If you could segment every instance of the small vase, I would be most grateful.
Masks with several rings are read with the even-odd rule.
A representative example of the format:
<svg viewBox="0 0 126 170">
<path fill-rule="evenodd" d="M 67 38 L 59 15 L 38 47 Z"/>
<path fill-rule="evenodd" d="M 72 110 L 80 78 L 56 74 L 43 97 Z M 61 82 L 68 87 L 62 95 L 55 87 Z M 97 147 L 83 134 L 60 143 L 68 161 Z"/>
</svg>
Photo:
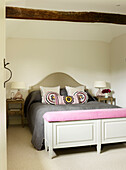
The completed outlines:
<svg viewBox="0 0 126 170">
<path fill-rule="evenodd" d="M 108 93 L 105 93 L 105 98 L 108 98 Z"/>
</svg>

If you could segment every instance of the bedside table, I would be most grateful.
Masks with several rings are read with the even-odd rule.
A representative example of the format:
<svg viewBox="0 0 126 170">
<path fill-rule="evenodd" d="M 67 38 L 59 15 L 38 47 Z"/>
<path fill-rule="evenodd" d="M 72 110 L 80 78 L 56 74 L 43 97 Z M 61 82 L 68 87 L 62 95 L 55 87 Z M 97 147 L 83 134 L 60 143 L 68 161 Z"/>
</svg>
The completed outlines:
<svg viewBox="0 0 126 170">
<path fill-rule="evenodd" d="M 106 97 L 97 96 L 96 97 L 98 100 L 98 102 L 102 102 L 102 101 L 106 103 L 110 102 L 112 106 L 113 102 L 114 102 L 114 105 L 116 105 L 116 99 L 112 97 L 104 98 Z"/>
<path fill-rule="evenodd" d="M 7 119 L 7 126 L 8 128 L 9 121 L 8 117 L 9 119 L 9 115 L 21 115 L 21 120 L 23 128 L 24 126 L 24 99 L 17 100 L 13 99 L 7 99 L 6 101 L 6 105 Z"/>
</svg>

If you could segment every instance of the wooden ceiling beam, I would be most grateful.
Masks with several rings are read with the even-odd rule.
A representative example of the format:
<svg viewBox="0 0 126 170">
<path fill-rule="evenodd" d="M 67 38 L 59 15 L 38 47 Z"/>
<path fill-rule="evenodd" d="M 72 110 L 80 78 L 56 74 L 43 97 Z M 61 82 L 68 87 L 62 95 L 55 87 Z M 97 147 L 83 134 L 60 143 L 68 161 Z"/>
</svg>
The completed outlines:
<svg viewBox="0 0 126 170">
<path fill-rule="evenodd" d="M 21 8 L 17 7 L 6 7 L 6 18 L 16 19 L 20 19 L 37 20 L 43 20 L 60 21 L 76 22 L 80 22 L 97 23 L 104 23 L 121 24 L 126 24 L 126 15 L 117 14 L 109 13 L 91 12 L 78 12 L 60 11 L 43 10 L 37 9 Z"/>
</svg>

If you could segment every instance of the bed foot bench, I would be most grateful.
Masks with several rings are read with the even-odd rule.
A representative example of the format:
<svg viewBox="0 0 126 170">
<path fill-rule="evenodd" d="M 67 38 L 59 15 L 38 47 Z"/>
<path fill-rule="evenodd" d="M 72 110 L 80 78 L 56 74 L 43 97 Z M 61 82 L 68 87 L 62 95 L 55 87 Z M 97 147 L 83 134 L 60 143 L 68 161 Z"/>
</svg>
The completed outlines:
<svg viewBox="0 0 126 170">
<path fill-rule="evenodd" d="M 80 111 L 70 111 L 62 112 L 64 111 L 58 112 L 49 112 L 45 113 L 44 118 L 45 139 L 45 149 L 47 152 L 49 148 L 49 157 L 52 158 L 56 156 L 55 151 L 54 153 L 53 149 L 61 148 L 74 147 L 81 146 L 96 145 L 97 147 L 97 154 L 101 153 L 101 145 L 103 144 L 121 142 L 125 142 L 126 140 L 126 109 L 100 109 L 100 113 L 99 115 L 99 111 L 97 112 L 99 117 L 103 117 L 101 116 L 102 114 L 101 113 L 105 113 L 105 110 L 109 110 L 111 112 L 106 111 L 107 115 L 106 117 L 108 117 L 108 113 L 110 117 L 111 118 L 101 118 L 93 119 L 89 118 L 89 112 L 81 111 L 81 116 L 83 117 L 82 114 L 87 117 L 87 119 L 81 120 L 76 120 L 76 114 L 77 116 Z M 69 119 L 69 114 L 71 114 L 71 112 L 73 112 L 74 118 L 75 120 L 68 120 L 65 119 Z M 56 120 L 56 117 L 58 113 L 58 119 L 62 117 L 62 113 L 63 115 L 64 122 L 62 119 L 62 121 Z M 92 113 L 94 118 L 94 110 L 91 110 L 90 114 L 91 113 Z M 116 114 L 114 119 L 114 113 Z M 123 116 L 124 117 L 119 117 L 119 116 Z M 113 117 L 112 115 L 111 113 L 113 113 Z M 117 113 L 118 111 L 119 115 Z"/>
</svg>

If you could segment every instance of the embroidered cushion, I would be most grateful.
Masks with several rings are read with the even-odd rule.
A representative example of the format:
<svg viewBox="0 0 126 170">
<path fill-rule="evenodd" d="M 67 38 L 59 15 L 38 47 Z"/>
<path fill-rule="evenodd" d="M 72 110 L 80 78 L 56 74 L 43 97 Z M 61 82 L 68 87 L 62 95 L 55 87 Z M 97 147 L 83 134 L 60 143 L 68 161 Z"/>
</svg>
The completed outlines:
<svg viewBox="0 0 126 170">
<path fill-rule="evenodd" d="M 59 96 L 60 92 L 60 86 L 54 87 L 46 87 L 40 86 L 40 88 L 42 99 L 42 103 L 45 103 L 45 99 L 48 92 L 54 93 L 53 92 L 58 94 Z"/>
<path fill-rule="evenodd" d="M 77 96 L 80 104 L 81 102 L 82 104 L 87 103 L 88 99 L 88 96 L 86 92 L 82 91 L 76 91 L 73 95 Z"/>
<path fill-rule="evenodd" d="M 58 102 L 59 106 L 61 104 L 78 104 L 79 103 L 78 96 L 77 95 L 73 96 L 60 96 L 59 94 L 58 98 Z"/>
<path fill-rule="evenodd" d="M 58 94 L 54 92 L 47 92 L 47 93 L 44 97 L 44 102 L 47 104 L 55 105 L 58 104 Z"/>
</svg>

